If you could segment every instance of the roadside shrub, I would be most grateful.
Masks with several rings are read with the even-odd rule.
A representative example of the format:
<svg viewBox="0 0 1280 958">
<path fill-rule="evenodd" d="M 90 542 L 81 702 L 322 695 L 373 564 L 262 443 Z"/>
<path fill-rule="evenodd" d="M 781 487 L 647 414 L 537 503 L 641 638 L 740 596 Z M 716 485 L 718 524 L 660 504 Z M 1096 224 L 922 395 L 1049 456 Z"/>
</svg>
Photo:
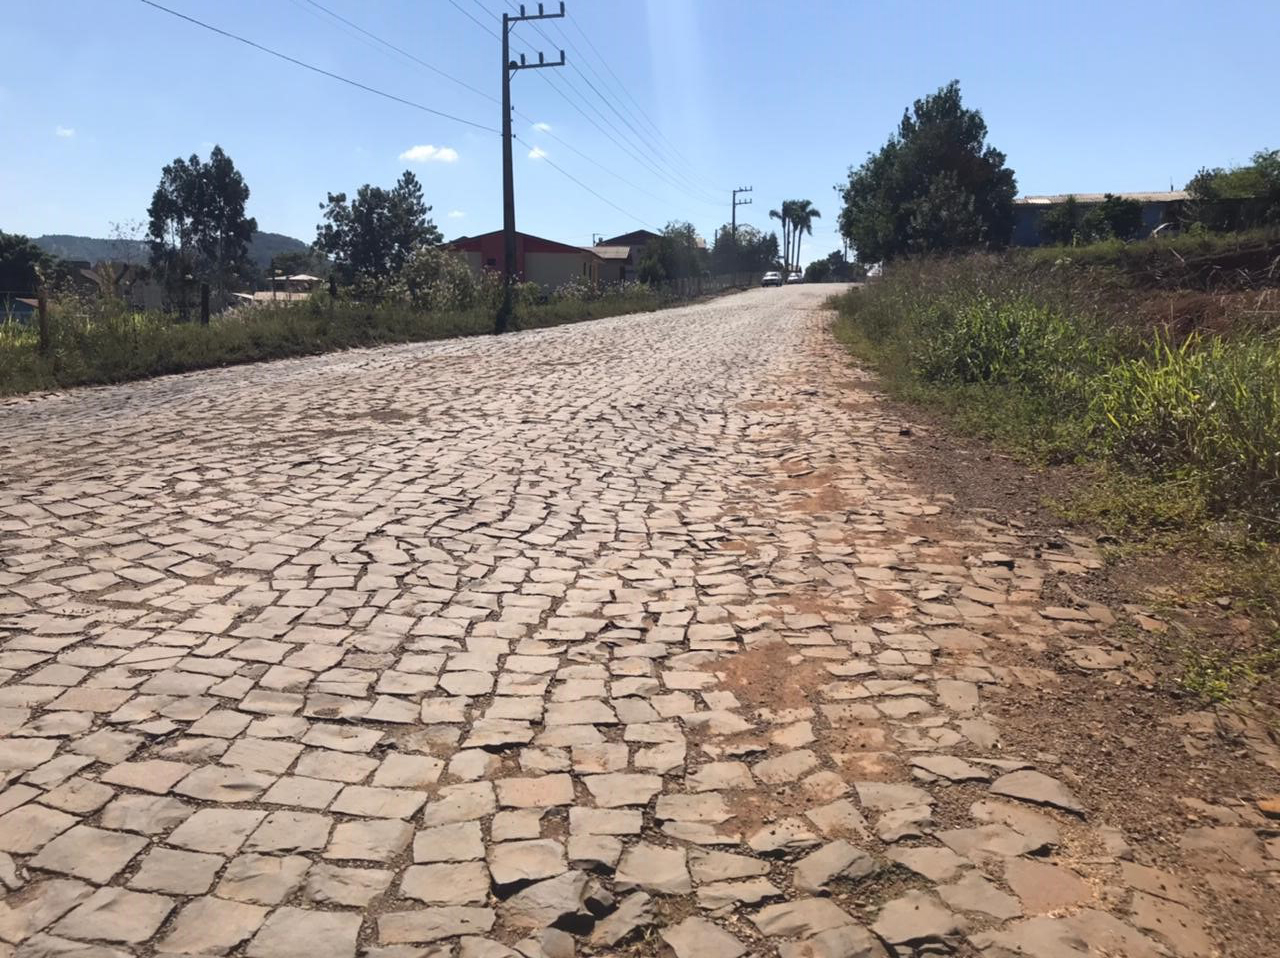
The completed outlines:
<svg viewBox="0 0 1280 958">
<path fill-rule="evenodd" d="M 1119 466 L 1124 473 L 1182 495 L 1208 516 L 1236 515 L 1271 537 L 1280 536 L 1280 334 L 1264 332 L 1257 323 L 1224 322 L 1233 336 L 1190 335 L 1175 341 L 1166 326 L 1137 322 L 1135 304 L 1149 301 L 1153 293 L 1114 299 L 1111 284 L 1125 267 L 1114 266 L 1141 244 L 1129 244 L 1110 265 L 1103 263 L 1104 243 L 1086 248 L 1093 261 L 1085 267 L 1065 259 L 1049 264 L 1015 252 L 1004 257 L 926 258 L 894 264 L 882 280 L 833 300 L 842 317 L 836 329 L 849 346 L 878 367 L 885 385 L 898 396 L 939 406 L 967 432 L 998 439 L 1045 459 L 1096 457 Z"/>
<path fill-rule="evenodd" d="M 442 247 L 422 245 L 415 248 L 409 255 L 399 273 L 395 289 L 397 295 L 405 297 L 415 308 L 430 311 L 472 309 L 485 299 L 484 278 L 475 276 L 465 258 Z"/>
<path fill-rule="evenodd" d="M 927 311 L 919 328 L 920 336 L 913 349 L 913 362 L 921 377 L 930 382 L 947 384 L 972 383 L 1004 384 L 1035 388 L 1050 388 L 1060 393 L 1078 393 L 1082 382 L 1102 364 L 1105 350 L 1103 338 L 1088 335 L 1079 322 L 1070 319 L 1053 307 L 1040 305 L 1021 297 L 1003 301 L 985 297 L 957 301 L 943 300 Z"/>
<path fill-rule="evenodd" d="M 1190 336 L 1177 346 L 1161 336 L 1147 356 L 1119 363 L 1099 376 L 1090 411 L 1090 429 L 1102 451 L 1126 465 L 1163 477 L 1185 475 L 1194 478 L 1209 502 L 1220 510 L 1235 507 L 1257 510 L 1263 519 L 1280 520 L 1280 345 L 1274 337 L 1236 340 Z"/>
</svg>

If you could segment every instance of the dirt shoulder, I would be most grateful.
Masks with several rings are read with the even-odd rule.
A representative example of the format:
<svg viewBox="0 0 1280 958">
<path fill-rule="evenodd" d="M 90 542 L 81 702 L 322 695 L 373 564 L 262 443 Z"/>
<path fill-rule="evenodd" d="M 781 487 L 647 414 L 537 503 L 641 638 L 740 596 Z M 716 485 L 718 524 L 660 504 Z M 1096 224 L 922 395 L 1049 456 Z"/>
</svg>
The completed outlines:
<svg viewBox="0 0 1280 958">
<path fill-rule="evenodd" d="M 1225 939 L 1240 949 L 1235 954 L 1274 954 L 1275 942 L 1264 937 L 1280 882 L 1280 865 L 1266 882 L 1247 877 L 1233 842 L 1255 827 L 1273 854 L 1280 845 L 1277 794 L 1280 790 L 1280 720 L 1274 681 L 1267 681 L 1222 704 L 1189 690 L 1189 655 L 1196 650 L 1247 648 L 1268 625 L 1250 619 L 1234 596 L 1213 594 L 1214 570 L 1205 553 L 1141 548 L 1068 520 L 1060 506 L 1094 478 L 1085 466 L 1031 466 L 984 443 L 953 435 L 937 413 L 880 396 L 883 408 L 899 419 L 910 442 L 894 459 L 895 471 L 950 504 L 939 520 L 982 518 L 1020 528 L 1026 541 L 1048 545 L 1065 538 L 1096 543 L 1108 560 L 1096 568 L 1045 588 L 1065 606 L 1093 603 L 1115 610 L 1116 621 L 1102 634 L 1098 653 L 1073 657 L 1031 648 L 1022 657 L 1029 673 L 1048 665 L 1055 674 L 1050 685 L 1017 684 L 995 707 L 1010 753 L 1050 753 L 1079 774 L 1072 783 L 1084 801 L 1117 826 L 1155 863 L 1191 877 Z"/>
</svg>

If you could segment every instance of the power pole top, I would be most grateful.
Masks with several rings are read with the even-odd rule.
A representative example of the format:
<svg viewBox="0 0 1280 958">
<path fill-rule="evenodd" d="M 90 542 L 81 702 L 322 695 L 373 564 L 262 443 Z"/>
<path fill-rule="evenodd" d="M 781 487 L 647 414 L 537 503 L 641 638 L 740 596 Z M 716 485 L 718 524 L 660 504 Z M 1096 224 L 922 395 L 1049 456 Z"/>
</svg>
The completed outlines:
<svg viewBox="0 0 1280 958">
<path fill-rule="evenodd" d="M 751 205 L 752 199 L 738 200 L 738 194 L 752 192 L 752 187 L 732 189 L 732 216 L 731 220 L 732 232 L 736 241 L 736 211 L 739 206 Z"/>
<path fill-rule="evenodd" d="M 538 55 L 538 63 L 529 63 L 522 52 L 518 62 L 510 57 L 510 35 L 513 24 L 521 22 L 565 17 L 565 3 L 561 0 L 558 13 L 545 13 L 543 4 L 539 2 L 537 14 L 526 14 L 525 6 L 521 3 L 518 16 L 502 13 L 502 118 L 503 182 L 504 284 L 503 301 L 495 322 L 495 332 L 500 333 L 506 330 L 512 314 L 512 287 L 515 271 L 517 251 L 515 214 L 510 85 L 513 75 L 522 70 L 565 66 L 566 60 L 565 51 L 560 49 L 559 61 L 548 61 L 541 51 Z"/>
</svg>

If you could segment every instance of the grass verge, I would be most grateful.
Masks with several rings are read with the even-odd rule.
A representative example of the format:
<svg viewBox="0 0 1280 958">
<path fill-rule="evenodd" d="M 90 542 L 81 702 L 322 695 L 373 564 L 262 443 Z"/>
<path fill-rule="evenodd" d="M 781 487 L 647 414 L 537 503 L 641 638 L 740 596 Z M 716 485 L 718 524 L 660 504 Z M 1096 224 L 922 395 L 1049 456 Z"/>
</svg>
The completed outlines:
<svg viewBox="0 0 1280 958">
<path fill-rule="evenodd" d="M 65 302 L 51 306 L 52 349 L 41 355 L 34 327 L 0 319 L 0 396 L 83 385 L 115 383 L 201 369 L 317 354 L 344 349 L 488 334 L 493 331 L 492 311 L 426 312 L 402 303 L 367 305 L 340 300 L 332 304 L 322 296 L 304 304 L 252 307 L 213 318 L 208 326 L 177 322 L 162 314 L 133 312 L 119 306 Z M 569 299 L 519 307 L 515 328 L 538 328 L 654 310 L 684 302 L 646 290 L 633 290 L 624 295 L 584 299 Z"/>
<path fill-rule="evenodd" d="M 963 434 L 984 438 L 1028 461 L 1087 464 L 1090 477 L 1055 511 L 1107 534 L 1115 558 L 1166 557 L 1181 573 L 1165 601 L 1187 610 L 1235 608 L 1253 624 L 1237 642 L 1191 628 L 1168 636 L 1172 652 L 1184 661 L 1181 688 L 1207 700 L 1222 701 L 1274 682 L 1280 659 L 1280 338 L 1255 324 L 1240 324 L 1228 335 L 1175 335 L 1166 327 L 1143 327 L 1099 308 L 1099 299 L 1071 268 L 1029 273 L 1017 256 L 922 260 L 893 266 L 886 278 L 835 298 L 837 337 L 874 369 L 891 397 L 928 407 Z"/>
</svg>

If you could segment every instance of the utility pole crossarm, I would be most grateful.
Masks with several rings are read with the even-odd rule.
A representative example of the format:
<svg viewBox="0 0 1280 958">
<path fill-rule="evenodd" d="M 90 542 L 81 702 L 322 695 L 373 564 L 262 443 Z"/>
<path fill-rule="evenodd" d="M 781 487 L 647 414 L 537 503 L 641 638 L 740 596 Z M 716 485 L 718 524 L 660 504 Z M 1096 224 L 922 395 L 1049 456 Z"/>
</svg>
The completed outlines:
<svg viewBox="0 0 1280 958">
<path fill-rule="evenodd" d="M 512 61 L 509 65 L 509 69 L 514 72 L 519 70 L 534 69 L 549 67 L 558 67 L 566 65 L 565 52 L 562 48 L 560 52 L 560 59 L 557 61 L 546 61 L 543 53 L 539 51 L 539 61 L 536 63 L 530 63 L 526 62 L 525 54 L 521 53 L 519 62 Z"/>
</svg>

